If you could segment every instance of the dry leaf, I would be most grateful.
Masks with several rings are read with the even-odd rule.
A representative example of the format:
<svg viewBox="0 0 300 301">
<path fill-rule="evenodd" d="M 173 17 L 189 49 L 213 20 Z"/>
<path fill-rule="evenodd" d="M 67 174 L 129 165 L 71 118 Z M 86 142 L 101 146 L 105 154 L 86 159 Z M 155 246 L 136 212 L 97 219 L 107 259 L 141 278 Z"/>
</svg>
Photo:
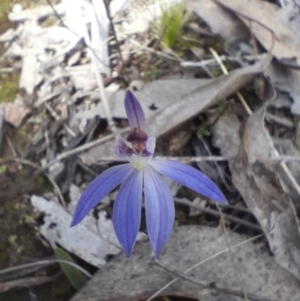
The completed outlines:
<svg viewBox="0 0 300 301">
<path fill-rule="evenodd" d="M 167 132 L 183 122 L 198 114 L 206 108 L 215 104 L 222 99 L 230 95 L 242 87 L 251 80 L 254 76 L 262 71 L 267 60 L 262 60 L 254 65 L 239 69 L 233 71 L 227 75 L 224 75 L 210 81 L 204 85 L 183 95 L 180 93 L 181 98 L 176 97 L 173 103 L 159 111 L 148 121 L 148 128 L 150 134 L 158 136 Z M 183 83 L 179 86 L 183 88 Z M 154 96 L 153 99 L 157 99 Z"/>
<path fill-rule="evenodd" d="M 22 124 L 23 120 L 30 111 L 25 105 L 21 104 L 9 103 L 7 103 L 3 105 L 4 107 L 4 120 L 12 125 L 17 128 L 18 127 Z"/>
<path fill-rule="evenodd" d="M 259 0 L 246 0 L 242 1 L 238 0 L 213 0 L 236 13 L 239 18 L 249 27 L 249 29 L 264 47 L 268 51 L 269 51 L 281 62 L 289 66 L 299 68 L 300 66 L 300 52 L 299 54 L 300 44 L 292 31 L 287 27 L 280 17 L 276 9 L 276 6 L 268 2 Z"/>
<path fill-rule="evenodd" d="M 80 301 L 84 300 L 95 301 L 113 300 L 122 301 L 145 300 L 176 277 L 162 269 L 153 263 L 154 260 L 149 242 L 137 244 L 129 260 L 121 253 L 95 274 L 91 281 L 70 301 Z M 248 299 L 252 300 L 250 293 L 259 297 L 254 300 L 285 301 L 300 301 L 300 289 L 299 282 L 277 264 L 269 253 L 264 243 L 248 243 L 232 249 L 237 259 L 236 266 L 240 269 L 245 289 L 248 294 Z M 174 230 L 159 260 L 172 269 L 182 273 L 190 267 L 227 248 L 225 236 L 221 229 L 196 226 L 182 226 Z M 226 252 L 221 255 L 207 261 L 185 275 L 195 280 L 208 283 L 214 283 L 220 287 L 242 291 L 230 255 Z M 180 279 L 160 294 L 181 296 L 185 295 L 198 300 L 223 301 L 242 301 L 242 298 L 215 292 L 207 289 L 203 290 L 200 286 L 185 280 Z M 248 238 L 229 231 L 228 235 L 231 246 Z"/>
<path fill-rule="evenodd" d="M 237 113 L 233 109 L 229 108 L 218 120 L 212 127 L 211 129 L 213 136 L 212 142 L 214 146 L 220 149 L 222 156 L 229 158 L 234 157 L 237 155 L 240 144 L 240 137 L 239 133 L 241 125 L 241 123 L 238 118 Z M 228 161 L 230 166 L 234 162 Z"/>
<path fill-rule="evenodd" d="M 264 107 L 252 115 L 247 122 L 245 130 L 243 134 L 242 141 L 236 161 L 232 169 L 232 175 L 233 183 L 242 195 L 247 205 L 259 221 L 268 240 L 272 252 L 277 262 L 300 280 L 300 238 L 298 222 L 295 212 L 295 207 L 289 199 L 284 193 L 280 185 L 278 176 L 275 171 L 276 167 L 272 158 L 272 154 L 274 157 L 274 147 L 271 139 L 265 129 L 263 124 L 264 116 Z"/>
<path fill-rule="evenodd" d="M 281 184 L 285 193 L 287 193 L 291 198 L 297 210 L 300 210 L 299 196 L 298 192 L 292 184 L 289 178 L 287 177 L 286 172 L 283 171 L 282 166 L 278 163 L 277 170 L 278 174 L 280 178 Z M 295 157 L 299 156 L 299 152 L 295 148 L 293 144 L 289 139 L 285 139 L 273 138 L 273 141 L 276 149 L 280 155 L 294 156 Z M 290 161 L 292 162 L 286 162 L 286 164 L 291 173 L 294 177 L 298 184 L 300 181 L 300 162 Z"/>
<path fill-rule="evenodd" d="M 42 212 L 45 214 L 44 223 L 40 228 L 42 235 L 52 244 L 57 243 L 65 249 L 81 258 L 92 265 L 98 267 L 103 266 L 106 262 L 106 257 L 109 255 L 113 255 L 118 253 L 122 250 L 118 248 L 117 249 L 116 244 L 111 244 L 110 241 L 116 241 L 115 234 L 112 228 L 112 225 L 110 227 L 111 231 L 105 233 L 109 239 L 104 239 L 99 236 L 99 232 L 96 225 L 96 220 L 90 216 L 86 216 L 84 220 L 78 225 L 72 228 L 70 227 L 72 216 L 68 211 L 59 204 L 53 200 L 48 201 L 44 198 L 33 195 L 31 198 L 31 202 L 36 211 Z M 102 217 L 101 221 L 105 228 L 108 229 L 107 223 L 112 224 L 112 220 L 108 220 Z M 101 213 L 105 215 L 105 211 Z M 101 227 L 101 222 L 98 227 Z"/>
<path fill-rule="evenodd" d="M 225 10 L 214 2 L 213 0 L 189 0 L 187 3 L 187 10 L 195 13 L 208 24 L 212 33 L 219 35 L 230 44 L 236 44 L 236 43 L 249 40 L 250 36 L 249 32 L 247 28 L 234 14 L 227 10 Z"/>
<path fill-rule="evenodd" d="M 269 78 L 273 86 L 281 92 L 287 93 L 293 101 L 293 103 L 291 106 L 291 113 L 299 115 L 300 113 L 300 71 L 292 69 L 282 65 L 276 61 L 271 63 L 265 71 L 266 76 Z"/>
</svg>

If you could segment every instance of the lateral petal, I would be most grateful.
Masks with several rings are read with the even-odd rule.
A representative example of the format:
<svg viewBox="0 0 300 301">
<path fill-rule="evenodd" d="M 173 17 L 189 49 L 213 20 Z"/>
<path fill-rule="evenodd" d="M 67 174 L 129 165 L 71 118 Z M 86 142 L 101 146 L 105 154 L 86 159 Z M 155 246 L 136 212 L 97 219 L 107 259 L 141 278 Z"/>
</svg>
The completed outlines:
<svg viewBox="0 0 300 301">
<path fill-rule="evenodd" d="M 215 183 L 204 174 L 198 170 L 186 164 L 176 161 L 150 160 L 149 164 L 161 174 L 174 180 L 196 192 L 212 199 L 219 202 L 223 203 L 227 203 L 226 199 L 220 190 Z"/>
<path fill-rule="evenodd" d="M 129 124 L 131 128 L 131 129 L 138 128 L 144 131 L 146 130 L 146 121 L 144 113 L 142 108 L 140 104 L 136 98 L 130 90 L 127 90 L 125 97 L 125 108 L 128 119 Z"/>
<path fill-rule="evenodd" d="M 117 196 L 115 202 L 113 210 L 113 223 L 115 232 L 118 239 L 127 257 L 131 255 L 132 251 L 138 232 L 140 226 L 141 214 L 142 186 L 143 179 L 143 175 L 141 170 L 134 169 L 131 173 L 126 179 L 121 186 Z"/>
<path fill-rule="evenodd" d="M 150 166 L 147 166 L 144 171 L 144 190 L 145 198 L 146 220 L 149 239 L 153 250 L 156 257 L 158 257 L 170 234 L 174 223 L 175 215 L 174 203 L 169 189 L 159 173 L 154 169 Z"/>
<path fill-rule="evenodd" d="M 112 190 L 124 180 L 133 169 L 131 164 L 125 164 L 112 167 L 108 169 L 103 172 L 93 180 L 82 194 L 76 207 L 71 226 L 72 227 L 78 224 L 89 212 L 92 209 Z"/>
<path fill-rule="evenodd" d="M 122 158 L 128 158 L 132 156 L 133 152 L 132 148 L 129 147 L 123 138 L 119 137 L 117 145 L 115 151 L 116 155 L 117 155 Z"/>
</svg>

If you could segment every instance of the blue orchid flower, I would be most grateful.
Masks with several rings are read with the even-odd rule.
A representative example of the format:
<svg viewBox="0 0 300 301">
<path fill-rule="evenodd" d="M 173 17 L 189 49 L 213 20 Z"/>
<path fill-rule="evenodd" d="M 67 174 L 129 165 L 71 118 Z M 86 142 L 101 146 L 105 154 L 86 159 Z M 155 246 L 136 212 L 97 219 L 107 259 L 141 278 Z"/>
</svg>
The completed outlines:
<svg viewBox="0 0 300 301">
<path fill-rule="evenodd" d="M 205 175 L 193 167 L 177 161 L 158 160 L 153 157 L 156 139 L 146 134 L 146 122 L 144 113 L 141 106 L 133 94 L 128 90 L 125 97 L 125 108 L 131 130 L 126 141 L 120 137 L 116 149 L 116 154 L 122 158 L 128 159 L 129 163 L 109 168 L 93 180 L 83 193 L 76 207 L 71 226 L 75 226 L 111 191 L 121 183 L 114 205 L 113 212 L 113 224 L 116 235 L 127 257 L 131 255 L 139 229 L 141 220 L 141 210 L 143 195 L 145 207 L 147 228 L 149 239 L 156 257 L 158 257 L 171 232 L 175 218 L 175 211 L 173 199 L 169 189 L 162 176 L 170 178 L 198 193 L 222 203 L 227 203 L 226 199 L 217 186 Z"/>
</svg>

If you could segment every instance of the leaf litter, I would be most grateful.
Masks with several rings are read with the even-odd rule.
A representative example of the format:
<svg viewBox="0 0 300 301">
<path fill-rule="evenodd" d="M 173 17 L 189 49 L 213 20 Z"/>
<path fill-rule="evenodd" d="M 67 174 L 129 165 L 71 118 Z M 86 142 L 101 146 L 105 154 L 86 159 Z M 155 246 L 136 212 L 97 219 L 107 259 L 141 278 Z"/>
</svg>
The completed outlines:
<svg viewBox="0 0 300 301">
<path fill-rule="evenodd" d="M 155 266 L 143 243 L 145 239 L 141 232 L 136 252 L 127 265 L 119 254 L 107 265 L 106 257 L 120 253 L 109 216 L 111 202 L 115 197 L 113 192 L 95 212 L 97 219 L 91 213 L 82 227 L 69 229 L 69 224 L 76 200 L 87 183 L 114 161 L 115 136 L 126 127 L 125 112 L 123 108 L 124 89 L 131 77 L 138 80 L 136 86 L 132 81 L 131 86 L 145 111 L 150 132 L 161 137 L 157 154 L 169 154 L 177 156 L 188 153 L 191 158 L 206 159 L 220 153 L 229 163 L 208 165 L 199 163 L 198 167 L 213 169 L 211 174 L 226 191 L 233 207 L 248 207 L 253 214 L 245 213 L 244 218 L 253 221 L 253 215 L 262 228 L 274 257 L 270 256 L 261 244 L 249 244 L 247 250 L 234 256 L 238 258 L 249 300 L 298 300 L 299 289 L 293 276 L 300 279 L 299 254 L 300 241 L 298 224 L 299 194 L 274 154 L 274 143 L 280 154 L 297 157 L 299 148 L 291 143 L 293 126 L 297 133 L 299 108 L 299 32 L 296 27 L 300 19 L 295 1 L 280 1 L 280 7 L 260 0 L 234 1 L 187 1 L 187 11 L 194 16 L 187 28 L 204 42 L 192 47 L 190 53 L 181 53 L 160 47 L 157 36 L 151 36 L 151 23 L 161 14 L 162 6 L 142 1 L 112 1 L 109 17 L 102 1 L 83 1 L 76 5 L 66 0 L 54 6 L 56 13 L 65 19 L 67 27 L 54 24 L 47 27 L 41 26 L 41 20 L 54 15 L 53 9 L 45 5 L 34 9 L 15 8 L 8 16 L 17 26 L 0 36 L 0 41 L 5 42 L 5 51 L 1 61 L 6 60 L 21 73 L 19 85 L 23 90 L 13 103 L 4 104 L 4 122 L 20 127 L 30 125 L 34 133 L 25 149 L 20 151 L 21 156 L 39 160 L 64 193 L 67 203 L 66 209 L 54 197 L 32 196 L 31 201 L 36 211 L 44 212 L 44 224 L 38 228 L 51 245 L 58 245 L 96 267 L 106 266 L 73 300 L 82 300 L 84 294 L 95 300 L 141 296 L 145 299 L 172 275 Z M 216 228 L 177 227 L 161 259 L 172 270 L 183 271 L 198 260 L 224 248 L 224 234 Z M 216 300 L 224 300 L 214 296 L 230 292 L 230 300 L 241 300 L 242 291 L 231 261 L 223 257 L 217 261 L 209 261 L 206 272 L 196 271 L 191 278 L 204 284 L 205 290 L 199 290 L 199 286 L 189 280 L 166 292 L 172 294 L 191 295 L 195 298 L 208 294 Z M 264 109 L 259 107 L 267 100 L 265 93 L 260 93 L 258 101 L 251 86 L 263 75 L 278 92 L 265 113 L 268 121 L 264 121 Z M 207 38 L 214 39 L 213 48 L 222 40 L 222 60 L 231 68 L 229 74 L 215 77 L 217 66 L 205 43 Z M 200 115 L 209 121 L 204 131 L 212 136 L 202 141 L 209 144 L 210 154 L 199 149 L 200 139 L 191 134 L 190 125 Z M 166 76 L 150 82 L 144 81 L 140 75 L 146 73 L 139 61 L 146 58 L 148 66 L 168 66 Z M 255 113 L 248 119 L 244 109 L 237 105 L 234 93 L 241 89 Z M 173 74 L 178 72 L 178 65 L 193 66 L 186 80 Z M 248 237 L 228 231 L 230 243 L 240 242 Z M 291 173 L 299 184 L 298 164 L 287 163 Z M 219 219 L 210 221 L 203 212 L 195 218 L 208 220 L 205 225 L 218 226 Z M 129 280 L 134 265 L 140 287 L 135 291 L 137 280 Z M 175 196 L 184 193 L 173 183 L 169 183 Z M 112 38 L 109 31 L 111 17 L 116 35 Z M 224 207 L 224 214 L 236 214 L 237 210 Z M 203 199 L 199 204 L 210 209 L 209 200 Z M 236 191 L 226 184 L 231 175 Z M 267 81 L 262 80 L 262 90 L 269 88 Z M 275 117 L 289 122 L 274 123 Z M 177 132 L 187 133 L 185 141 Z M 231 229 L 240 229 L 232 223 L 228 222 Z M 196 139 L 194 147 L 189 146 L 191 139 Z M 133 68 L 138 69 L 138 77 L 132 73 Z M 216 282 L 215 290 L 207 282 Z M 199 196 L 187 197 L 182 198 L 194 200 Z M 99 293 L 99 281 L 104 285 Z M 99 73 L 103 83 L 99 85 Z M 173 144 L 179 138 L 182 143 Z M 128 64 L 131 74 L 128 79 Z M 149 272 L 143 275 L 146 266 Z M 95 50 L 94 55 L 87 46 Z M 98 59 L 92 60 L 95 53 Z M 271 55 L 274 59 L 269 65 Z"/>
</svg>

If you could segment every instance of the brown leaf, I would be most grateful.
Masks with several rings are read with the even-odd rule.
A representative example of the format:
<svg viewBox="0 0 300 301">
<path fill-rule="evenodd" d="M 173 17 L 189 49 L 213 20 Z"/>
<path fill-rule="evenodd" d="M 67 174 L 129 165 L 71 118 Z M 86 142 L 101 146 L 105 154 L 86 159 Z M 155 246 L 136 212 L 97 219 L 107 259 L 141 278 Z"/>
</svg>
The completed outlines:
<svg viewBox="0 0 300 301">
<path fill-rule="evenodd" d="M 19 104 L 10 103 L 6 103 L 5 105 L 4 103 L 4 120 L 9 123 L 13 125 L 15 127 L 19 127 L 21 124 L 23 120 L 30 111 L 25 105 Z"/>
<path fill-rule="evenodd" d="M 211 128 L 213 138 L 212 142 L 214 146 L 219 148 L 222 156 L 230 158 L 230 157 L 234 157 L 237 155 L 240 143 L 240 137 L 239 133 L 241 125 L 241 123 L 238 118 L 236 111 L 229 107 L 226 111 Z M 233 161 L 229 161 L 229 165 L 231 165 Z"/>
<path fill-rule="evenodd" d="M 300 113 L 300 71 L 289 68 L 275 61 L 268 66 L 268 67 L 265 71 L 266 76 L 269 78 L 273 86 L 281 92 L 287 93 L 293 101 L 293 103 L 291 106 L 291 113 L 299 115 Z"/>
<path fill-rule="evenodd" d="M 91 280 L 71 301 L 79 301 L 86 300 L 93 301 L 116 300 L 144 300 L 145 297 L 140 299 L 134 299 L 138 296 L 148 295 L 157 291 L 176 277 L 162 269 L 153 263 L 154 260 L 149 242 L 136 244 L 133 254 L 129 259 L 123 254 L 118 255 L 97 272 Z M 264 243 L 248 243 L 231 249 L 237 258 L 237 265 L 241 271 L 245 289 L 248 294 L 248 300 L 291 301 L 299 301 L 300 288 L 299 283 L 295 278 L 277 264 L 269 253 Z M 163 264 L 181 273 L 198 263 L 227 248 L 225 236 L 221 228 L 212 228 L 197 226 L 184 226 L 175 228 L 159 259 Z M 224 287 L 228 289 L 241 290 L 231 257 L 227 252 L 205 262 L 185 275 L 199 282 L 215 283 L 217 287 Z M 207 289 L 203 290 L 199 285 L 180 279 L 160 294 L 169 295 L 187 296 L 198 300 L 225 301 L 241 301 L 245 299 Z M 228 231 L 228 238 L 231 246 L 244 241 L 247 237 Z M 259 298 L 251 298 L 254 294 Z"/>
<path fill-rule="evenodd" d="M 148 125 L 149 133 L 158 136 L 165 133 L 185 121 L 198 114 L 206 108 L 215 104 L 223 98 L 228 96 L 238 90 L 251 80 L 254 76 L 262 71 L 267 60 L 262 60 L 254 65 L 239 69 L 233 71 L 227 75 L 224 75 L 210 81 L 206 84 L 182 96 L 176 101 L 159 111 L 149 120 Z"/>
<path fill-rule="evenodd" d="M 282 166 L 279 163 L 276 167 L 276 171 L 277 171 L 280 178 L 280 181 L 283 188 L 284 192 L 288 194 L 292 200 L 297 210 L 300 210 L 299 196 L 298 192 L 292 184 L 290 180 L 287 176 L 285 171 L 284 171 Z M 285 139 L 273 138 L 274 145 L 276 149 L 280 155 L 294 156 L 296 157 L 300 155 L 294 146 L 291 140 Z M 286 164 L 291 173 L 294 177 L 298 184 L 300 181 L 300 162 L 290 161 L 292 162 L 286 162 Z"/>
<path fill-rule="evenodd" d="M 264 107 L 252 115 L 249 119 L 247 123 L 243 134 L 242 141 L 236 161 L 233 167 L 233 172 L 232 176 L 233 182 L 242 195 L 246 203 L 260 223 L 268 240 L 271 250 L 274 254 L 276 261 L 296 277 L 300 280 L 300 237 L 297 219 L 294 206 L 287 196 L 284 193 L 280 185 L 278 176 L 275 171 L 276 167 L 271 157 L 274 155 L 274 148 L 270 137 L 266 131 L 263 124 L 264 116 Z"/>
<path fill-rule="evenodd" d="M 219 35 L 230 44 L 234 44 L 238 43 L 242 41 L 248 41 L 250 37 L 249 31 L 245 25 L 240 21 L 240 19 L 231 12 L 222 8 L 212 0 L 191 0 L 187 2 L 187 10 L 195 13 L 208 24 L 212 33 Z"/>
<path fill-rule="evenodd" d="M 231 10 L 236 13 L 239 18 L 248 26 L 250 30 L 263 46 L 266 50 L 271 52 L 279 61 L 289 66 L 299 68 L 300 66 L 300 55 L 299 51 L 300 45 L 292 31 L 287 27 L 280 17 L 274 5 L 266 1 L 254 0 L 246 0 L 242 1 L 238 0 L 214 0 L 218 3 Z"/>
</svg>

